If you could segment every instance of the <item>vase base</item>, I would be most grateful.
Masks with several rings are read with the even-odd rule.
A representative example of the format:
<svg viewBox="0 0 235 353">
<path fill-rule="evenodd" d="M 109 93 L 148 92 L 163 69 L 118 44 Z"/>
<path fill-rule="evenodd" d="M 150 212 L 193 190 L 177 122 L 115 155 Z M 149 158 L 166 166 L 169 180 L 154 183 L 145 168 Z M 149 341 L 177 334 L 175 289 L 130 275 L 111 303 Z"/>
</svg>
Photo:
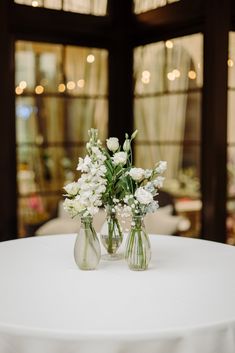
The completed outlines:
<svg viewBox="0 0 235 353">
<path fill-rule="evenodd" d="M 103 260 L 111 261 L 115 261 L 123 259 L 124 255 L 123 257 L 123 254 L 117 253 L 119 254 L 103 254 L 102 257 Z"/>
</svg>

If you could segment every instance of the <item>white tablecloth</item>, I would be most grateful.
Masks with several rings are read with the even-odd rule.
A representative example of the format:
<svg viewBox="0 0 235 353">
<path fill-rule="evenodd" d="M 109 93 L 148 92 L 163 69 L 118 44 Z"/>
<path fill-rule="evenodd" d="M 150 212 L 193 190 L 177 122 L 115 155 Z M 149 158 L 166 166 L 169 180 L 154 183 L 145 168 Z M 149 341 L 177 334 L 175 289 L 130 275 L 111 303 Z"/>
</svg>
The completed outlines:
<svg viewBox="0 0 235 353">
<path fill-rule="evenodd" d="M 24 239 L 0 243 L 0 353 L 235 353 L 235 247 L 194 239 L 165 236 L 151 236 L 152 258 L 149 271 L 137 272 L 130 271 L 124 261 L 109 262 L 101 260 L 97 271 L 82 271 L 77 268 L 73 259 L 73 247 L 76 235 L 59 235 Z"/>
</svg>

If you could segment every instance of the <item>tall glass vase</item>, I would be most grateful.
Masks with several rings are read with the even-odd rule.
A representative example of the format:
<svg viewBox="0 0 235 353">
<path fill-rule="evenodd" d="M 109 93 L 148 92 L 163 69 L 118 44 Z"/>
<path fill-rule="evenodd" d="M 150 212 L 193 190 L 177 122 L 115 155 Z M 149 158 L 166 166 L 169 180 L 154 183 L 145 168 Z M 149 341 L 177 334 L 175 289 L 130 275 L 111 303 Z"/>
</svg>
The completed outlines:
<svg viewBox="0 0 235 353">
<path fill-rule="evenodd" d="M 76 263 L 81 270 L 92 270 L 96 269 L 96 268 L 99 263 L 101 256 L 101 250 L 99 240 L 95 230 L 92 223 L 93 220 L 91 216 L 81 217 L 81 227 L 76 239 L 74 249 L 74 258 Z"/>
<path fill-rule="evenodd" d="M 127 262 L 130 269 L 133 270 L 138 271 L 147 270 L 149 262 L 151 258 L 151 247 L 148 234 L 147 234 L 143 220 L 144 216 L 142 215 L 134 215 L 132 219 L 131 228 L 127 240 L 125 254 L 125 258 Z"/>
<path fill-rule="evenodd" d="M 122 258 L 122 255 L 116 253 L 122 243 L 123 237 L 122 231 L 117 217 L 116 210 L 111 206 L 107 206 L 106 208 L 107 218 L 106 216 L 106 221 L 100 232 L 100 237 L 101 241 L 107 252 L 108 253 L 104 255 L 101 257 L 107 260 L 118 260 Z"/>
</svg>

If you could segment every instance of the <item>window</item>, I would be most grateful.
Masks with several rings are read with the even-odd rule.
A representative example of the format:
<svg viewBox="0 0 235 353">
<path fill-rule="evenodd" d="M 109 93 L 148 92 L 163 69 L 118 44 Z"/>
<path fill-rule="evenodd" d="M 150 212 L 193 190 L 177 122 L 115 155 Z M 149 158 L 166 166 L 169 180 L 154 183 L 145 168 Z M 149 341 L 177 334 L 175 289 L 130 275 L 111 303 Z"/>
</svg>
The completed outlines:
<svg viewBox="0 0 235 353">
<path fill-rule="evenodd" d="M 91 14 L 99 16 L 106 15 L 107 7 L 107 0 L 15 0 L 15 3 L 32 6 L 35 7 L 41 7 L 54 9 L 67 11 L 86 14 Z"/>
<path fill-rule="evenodd" d="M 180 1 L 181 0 L 134 0 L 134 10 L 136 14 L 142 13 L 147 11 L 150 10 L 165 6 L 172 3 Z"/>
<path fill-rule="evenodd" d="M 151 44 L 136 48 L 134 56 L 135 94 L 135 127 L 139 132 L 136 139 L 135 150 L 136 164 L 147 168 L 153 166 L 157 160 L 167 160 L 168 168 L 166 176 L 165 189 L 174 195 L 177 200 L 180 211 L 192 211 L 193 215 L 192 221 L 193 225 L 190 235 L 196 236 L 200 233 L 199 212 L 201 207 L 199 178 L 200 174 L 200 131 L 201 109 L 201 90 L 203 82 L 202 73 L 203 69 L 202 54 L 202 34 L 188 36 Z M 183 203 L 187 199 L 190 203 Z"/>
<path fill-rule="evenodd" d="M 107 51 L 93 48 L 88 48 L 20 41 L 16 42 L 16 111 L 18 171 L 20 235 L 30 234 L 29 226 L 36 227 L 42 222 L 56 215 L 57 205 L 62 193 L 63 184 L 74 179 L 78 157 L 84 153 L 84 146 L 87 139 L 87 130 L 91 127 L 99 128 L 101 140 L 107 137 L 107 121 L 108 117 L 107 108 Z"/>
</svg>

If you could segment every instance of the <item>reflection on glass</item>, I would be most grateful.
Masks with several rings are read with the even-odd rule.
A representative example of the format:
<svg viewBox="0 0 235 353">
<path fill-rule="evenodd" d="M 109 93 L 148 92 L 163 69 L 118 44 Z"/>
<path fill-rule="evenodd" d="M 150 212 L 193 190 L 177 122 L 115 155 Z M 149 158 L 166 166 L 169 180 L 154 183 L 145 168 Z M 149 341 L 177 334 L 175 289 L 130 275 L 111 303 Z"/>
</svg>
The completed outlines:
<svg viewBox="0 0 235 353">
<path fill-rule="evenodd" d="M 107 9 L 107 0 L 14 0 L 15 3 L 32 6 L 35 7 L 43 7 L 48 8 L 73 12 L 80 13 L 98 15 L 96 16 L 101 16 L 106 15 Z"/>
<path fill-rule="evenodd" d="M 16 119 L 18 170 L 19 214 L 24 219 L 20 219 L 20 234 L 26 234 L 28 228 L 23 225 L 35 222 L 35 226 L 47 219 L 54 217 L 57 205 L 52 203 L 58 201 L 58 196 L 51 197 L 52 194 L 61 196 L 63 185 L 76 178 L 76 167 L 79 156 L 83 156 L 85 152 L 85 143 L 88 139 L 87 132 L 91 127 L 100 129 L 100 139 L 104 140 L 107 136 L 107 121 L 108 117 L 107 96 L 107 51 L 90 48 L 69 47 L 51 44 L 24 42 L 16 42 L 16 86 L 15 90 L 16 96 Z M 94 57 L 87 61 L 88 55 L 93 55 Z M 26 208 L 27 212 L 22 208 Z"/>
<path fill-rule="evenodd" d="M 142 0 L 134 0 L 134 12 L 137 14 L 145 12 L 149 10 L 150 10 L 165 6 L 172 3 L 180 1 L 180 0 Z"/>
<path fill-rule="evenodd" d="M 228 213 L 227 222 L 227 233 L 228 243 L 235 245 L 235 99 L 235 78 L 234 80 L 235 73 L 235 69 L 234 65 L 235 59 L 235 32 L 229 32 L 229 40 L 228 67 L 228 123 L 227 138 L 228 142 L 227 155 L 227 193 L 228 197 L 227 204 L 227 215 Z"/>
<path fill-rule="evenodd" d="M 165 189 L 178 199 L 186 197 L 190 199 L 200 198 L 200 186 L 199 182 L 200 168 L 200 131 L 201 109 L 201 88 L 203 83 L 202 74 L 203 63 L 202 58 L 202 34 L 189 36 L 160 42 L 136 48 L 134 56 L 135 102 L 134 110 L 135 114 L 134 123 L 138 133 L 135 145 L 135 157 L 137 166 L 151 167 L 156 160 L 165 160 L 169 163 L 166 175 Z M 196 236 L 201 229 L 197 221 L 195 227 L 189 235 Z"/>
</svg>

